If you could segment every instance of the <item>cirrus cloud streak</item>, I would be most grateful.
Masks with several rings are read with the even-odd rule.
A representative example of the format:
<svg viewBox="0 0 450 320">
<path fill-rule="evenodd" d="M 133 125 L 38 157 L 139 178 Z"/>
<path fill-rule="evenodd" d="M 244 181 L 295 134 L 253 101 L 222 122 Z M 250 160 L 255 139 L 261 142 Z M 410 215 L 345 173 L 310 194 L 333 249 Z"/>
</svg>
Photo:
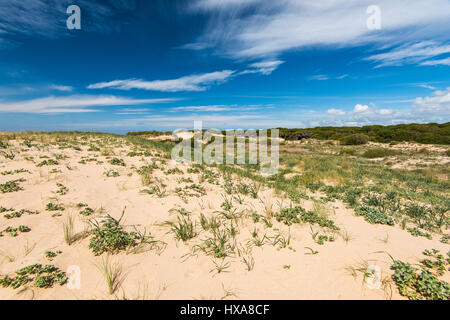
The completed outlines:
<svg viewBox="0 0 450 320">
<path fill-rule="evenodd" d="M 161 99 L 135 99 L 126 97 L 122 97 L 110 95 L 72 95 L 61 97 L 52 96 L 28 100 L 9 102 L 0 102 L 0 113 L 69 113 L 92 112 L 99 111 L 91 107 L 118 106 L 123 106 L 170 102 L 178 100 L 173 98 Z"/>
</svg>

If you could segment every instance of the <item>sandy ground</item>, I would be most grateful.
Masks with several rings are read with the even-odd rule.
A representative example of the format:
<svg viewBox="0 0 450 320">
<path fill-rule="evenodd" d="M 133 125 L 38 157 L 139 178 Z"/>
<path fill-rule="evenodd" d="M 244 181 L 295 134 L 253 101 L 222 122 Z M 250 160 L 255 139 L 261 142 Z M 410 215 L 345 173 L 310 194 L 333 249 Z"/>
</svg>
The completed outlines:
<svg viewBox="0 0 450 320">
<path fill-rule="evenodd" d="M 97 156 L 98 162 L 79 163 L 82 157 L 98 155 L 98 152 L 88 152 L 86 146 L 80 151 L 49 146 L 39 151 L 35 146 L 11 160 L 1 157 L 0 172 L 24 168 L 32 172 L 0 176 L 0 183 L 19 178 L 27 179 L 20 185 L 25 189 L 17 192 L 0 194 L 0 206 L 7 208 L 38 210 L 40 215 L 28 215 L 8 220 L 0 216 L 0 231 L 9 226 L 27 225 L 32 231 L 13 237 L 5 234 L 0 240 L 0 275 L 11 274 L 20 268 L 34 263 L 53 264 L 64 271 L 75 265 L 81 269 L 81 289 L 69 289 L 67 285 L 46 289 L 32 288 L 18 294 L 18 290 L 0 288 L 0 299 L 260 299 L 390 299 L 389 286 L 383 289 L 368 289 L 361 275 L 352 276 L 349 267 L 356 267 L 364 262 L 381 267 L 383 278 L 389 279 L 392 274 L 390 257 L 383 250 L 399 260 L 416 263 L 423 258 L 421 251 L 435 247 L 445 254 L 449 249 L 448 245 L 441 243 L 437 235 L 431 240 L 413 236 L 398 227 L 371 225 L 338 202 L 328 204 L 327 211 L 330 217 L 342 230 L 335 235 L 336 241 L 319 245 L 312 240 L 310 225 L 294 225 L 290 228 L 273 220 L 273 228 L 266 228 L 262 222 L 254 223 L 251 218 L 240 219 L 238 241 L 243 244 L 252 240 L 251 232 L 257 229 L 260 235 L 273 236 L 279 232 L 291 236 L 290 248 L 279 249 L 267 243 L 261 247 L 249 246 L 254 259 L 254 269 L 249 272 L 239 256 L 225 259 L 230 265 L 224 272 L 217 273 L 213 261 L 220 262 L 201 252 L 194 256 L 186 257 L 207 235 L 198 224 L 199 235 L 187 242 L 176 241 L 168 226 L 162 225 L 165 220 L 176 221 L 176 214 L 168 211 L 173 208 L 184 208 L 192 212 L 192 218 L 198 221 L 201 212 L 210 218 L 220 208 L 225 192 L 220 185 L 202 182 L 207 192 L 205 196 L 188 198 L 188 204 L 173 192 L 176 187 L 188 185 L 178 179 L 190 177 L 195 183 L 199 183 L 199 174 L 186 174 L 188 166 L 176 164 L 168 160 L 163 169 L 155 170 L 153 176 L 162 179 L 167 185 L 168 195 L 162 198 L 138 192 L 144 188 L 135 169 L 158 157 L 128 157 L 129 147 L 114 149 L 115 156 L 125 160 L 126 167 L 110 165 L 106 156 Z M 75 229 L 82 232 L 89 226 L 88 219 L 102 216 L 107 213 L 118 219 L 126 205 L 123 224 L 147 230 L 157 239 L 167 244 L 162 251 L 152 250 L 136 254 L 121 253 L 111 257 L 112 261 L 120 263 L 125 273 L 121 286 L 113 295 L 109 294 L 104 278 L 98 267 L 103 257 L 96 257 L 88 247 L 89 237 L 68 246 L 64 240 L 62 224 L 70 214 L 75 217 Z M 263 201 L 246 196 L 243 205 L 233 202 L 238 210 L 254 211 L 264 216 L 265 204 L 277 211 L 279 206 L 289 206 L 288 201 L 274 194 L 272 190 L 264 189 L 259 196 Z M 58 165 L 35 167 L 42 155 L 55 158 L 55 154 L 66 156 Z M 48 202 L 60 203 L 66 208 L 59 217 L 52 217 L 53 212 L 45 211 Z M 90 218 L 80 216 L 76 203 L 87 203 L 95 212 Z M 63 251 L 50 262 L 43 255 L 48 250 Z M 175 167 L 182 170 L 184 174 L 165 175 L 162 171 Z M 56 194 L 58 182 L 69 188 L 66 195 Z M 105 177 L 104 172 L 112 168 L 121 174 L 117 177 Z M 392 299 L 404 299 L 398 294 L 395 284 L 391 283 Z M 313 201 L 305 201 L 301 204 L 307 209 L 313 208 Z M 312 256 L 306 246 L 320 252 Z M 328 232 L 315 226 L 312 231 Z M 33 157 L 35 162 L 28 161 L 24 157 Z M 343 234 L 349 235 L 350 239 L 345 240 Z M 15 148 L 22 148 L 16 141 Z M 445 280 L 450 281 L 447 273 Z"/>
</svg>

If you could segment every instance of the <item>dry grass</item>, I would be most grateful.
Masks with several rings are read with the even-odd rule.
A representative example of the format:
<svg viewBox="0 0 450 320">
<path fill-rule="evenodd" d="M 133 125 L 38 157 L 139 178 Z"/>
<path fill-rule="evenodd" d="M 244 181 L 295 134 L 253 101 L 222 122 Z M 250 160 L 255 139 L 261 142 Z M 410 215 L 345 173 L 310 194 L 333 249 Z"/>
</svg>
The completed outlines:
<svg viewBox="0 0 450 320">
<path fill-rule="evenodd" d="M 116 261 L 116 262 L 112 261 L 109 255 L 105 256 L 107 257 L 102 257 L 101 262 L 97 266 L 101 272 L 106 282 L 108 289 L 108 294 L 113 295 L 121 286 L 126 277 L 126 273 L 120 263 Z"/>
<path fill-rule="evenodd" d="M 65 242 L 69 245 L 70 245 L 75 241 L 74 234 L 74 219 L 73 215 L 69 214 L 66 218 L 62 225 L 63 226 L 63 230 Z"/>
</svg>

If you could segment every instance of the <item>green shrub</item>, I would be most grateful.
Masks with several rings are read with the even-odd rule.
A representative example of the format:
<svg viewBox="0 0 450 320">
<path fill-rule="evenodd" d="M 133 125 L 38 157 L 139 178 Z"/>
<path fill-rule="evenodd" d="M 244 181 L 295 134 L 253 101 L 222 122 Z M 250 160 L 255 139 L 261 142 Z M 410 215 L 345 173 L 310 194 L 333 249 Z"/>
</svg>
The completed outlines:
<svg viewBox="0 0 450 320">
<path fill-rule="evenodd" d="M 412 227 L 414 228 L 407 228 L 407 231 L 412 235 L 416 237 L 425 237 L 430 240 L 432 240 L 432 235 L 426 232 L 421 231 L 421 230 L 416 227 Z"/>
<path fill-rule="evenodd" d="M 298 218 L 299 213 L 304 212 L 306 211 L 302 208 L 297 206 L 298 207 L 290 208 L 286 208 L 281 210 L 280 212 L 275 214 L 275 219 L 276 217 L 277 221 L 282 222 L 287 225 L 289 226 L 293 224 L 294 223 L 299 223 L 301 222 L 299 216 Z"/>
<path fill-rule="evenodd" d="M 401 154 L 401 152 L 396 150 L 385 148 L 380 147 L 376 148 L 372 148 L 365 151 L 362 155 L 362 157 L 369 158 L 378 158 L 392 156 Z"/>
<path fill-rule="evenodd" d="M 189 217 L 187 218 L 183 216 L 181 219 L 179 215 L 178 217 L 178 221 L 176 223 L 168 221 L 165 224 L 169 225 L 171 227 L 171 231 L 175 234 L 176 239 L 185 242 L 193 238 L 197 235 L 194 224 L 190 219 Z"/>
<path fill-rule="evenodd" d="M 122 166 L 126 166 L 124 162 L 124 160 L 118 158 L 114 158 L 110 160 L 109 163 L 113 165 Z"/>
<path fill-rule="evenodd" d="M 3 193 L 15 192 L 24 189 L 18 184 L 27 180 L 24 179 L 22 178 L 20 179 L 12 180 L 0 185 L 0 192 Z"/>
<path fill-rule="evenodd" d="M 66 209 L 63 206 L 49 202 L 46 206 L 46 210 L 49 211 L 63 211 Z"/>
<path fill-rule="evenodd" d="M 368 143 L 369 142 L 369 138 L 367 135 L 361 134 L 351 134 L 353 135 L 346 136 L 341 139 L 341 144 L 346 145 L 363 145 Z"/>
<path fill-rule="evenodd" d="M 354 148 L 350 149 L 347 148 L 345 149 L 340 150 L 339 155 L 355 155 L 357 154 L 357 150 L 353 149 Z"/>
<path fill-rule="evenodd" d="M 290 140 L 298 140 L 298 136 L 307 134 L 311 138 L 323 140 L 339 140 L 347 136 L 354 134 L 363 134 L 369 136 L 371 141 L 386 143 L 394 141 L 413 141 L 426 144 L 435 144 L 450 145 L 450 122 L 441 124 L 436 123 L 420 124 L 405 124 L 385 126 L 379 125 L 374 125 L 358 127 L 320 127 L 304 129 L 293 128 L 289 129 L 283 128 L 279 128 L 280 137 Z"/>
<path fill-rule="evenodd" d="M 89 216 L 93 214 L 94 212 L 94 210 L 93 209 L 89 207 L 85 207 L 84 209 L 79 212 L 80 215 Z"/>
<path fill-rule="evenodd" d="M 55 160 L 51 159 L 47 160 L 44 160 L 36 165 L 38 167 L 46 166 L 57 165 L 59 164 L 59 162 Z"/>
<path fill-rule="evenodd" d="M 117 220 L 108 215 L 99 223 L 95 220 L 91 222 L 94 228 L 91 232 L 93 236 L 90 240 L 89 248 L 93 250 L 94 255 L 98 256 L 105 252 L 114 254 L 120 252 L 120 251 L 129 249 L 138 251 L 138 249 L 148 244 L 151 245 L 156 245 L 158 241 L 153 241 L 151 236 L 138 232 L 135 228 L 135 232 L 127 232 L 120 223 L 126 210 L 124 209 L 120 218 Z"/>
<path fill-rule="evenodd" d="M 356 214 L 360 216 L 364 216 L 365 220 L 370 223 L 375 224 L 383 224 L 392 226 L 395 224 L 394 223 L 393 219 L 384 212 L 376 208 L 371 207 L 367 206 L 362 206 L 356 210 Z"/>
<path fill-rule="evenodd" d="M 4 287 L 10 287 L 16 289 L 27 284 L 28 283 L 34 281 L 33 286 L 40 288 L 51 288 L 55 284 L 64 285 L 68 279 L 65 273 L 58 268 L 52 265 L 47 265 L 43 266 L 40 264 L 33 264 L 16 271 L 17 277 L 15 278 L 7 276 L 0 278 L 0 285 Z"/>
<path fill-rule="evenodd" d="M 31 230 L 29 227 L 22 225 L 21 224 L 18 228 L 14 228 L 10 226 L 6 227 L 3 231 L 0 232 L 0 238 L 3 234 L 3 232 L 9 233 L 10 235 L 10 236 L 14 237 L 18 236 L 18 232 L 22 232 L 21 233 L 32 231 Z"/>
<path fill-rule="evenodd" d="M 326 227 L 335 230 L 339 230 L 339 228 L 333 224 L 335 222 L 324 217 L 318 215 L 312 211 L 307 211 L 301 207 L 297 206 L 292 208 L 287 208 L 280 210 L 280 212 L 274 215 L 278 222 L 282 222 L 289 226 L 295 223 L 306 222 L 312 225 L 317 224 L 322 227 Z"/>
<path fill-rule="evenodd" d="M 93 220 L 92 224 L 94 228 L 91 232 L 93 236 L 90 240 L 89 248 L 92 249 L 95 256 L 101 255 L 103 252 L 116 253 L 129 247 L 132 247 L 136 245 L 136 234 L 131 234 L 125 231 L 120 224 L 120 222 L 123 216 L 124 212 L 118 221 L 109 215 L 102 221 L 99 223 Z"/>
<path fill-rule="evenodd" d="M 450 285 L 446 282 L 437 278 L 437 277 L 432 271 L 436 264 L 437 263 L 443 266 L 444 274 L 445 272 L 445 267 L 449 263 L 442 259 L 439 259 L 435 262 L 428 259 L 422 261 L 422 266 L 420 275 L 417 273 L 418 269 L 413 267 L 408 263 L 400 261 L 395 261 L 390 268 L 395 271 L 393 279 L 397 286 L 400 294 L 414 300 L 420 300 L 424 299 L 429 300 L 450 300 Z M 428 255 L 428 249 L 423 253 Z M 437 258 L 436 254 L 431 257 Z M 434 252 L 438 252 L 437 250 L 433 250 Z M 443 275 L 442 271 L 439 275 Z"/>
</svg>

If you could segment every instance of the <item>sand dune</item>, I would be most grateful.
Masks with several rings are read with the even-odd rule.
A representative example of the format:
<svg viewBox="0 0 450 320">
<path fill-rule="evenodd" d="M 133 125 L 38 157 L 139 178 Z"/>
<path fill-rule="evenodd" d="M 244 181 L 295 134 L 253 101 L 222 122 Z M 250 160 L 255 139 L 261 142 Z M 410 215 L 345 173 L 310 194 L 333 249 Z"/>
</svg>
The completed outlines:
<svg viewBox="0 0 450 320">
<path fill-rule="evenodd" d="M 272 214 L 290 206 L 290 201 L 283 195 L 263 185 L 255 197 L 236 193 L 226 194 L 224 175 L 215 168 L 197 171 L 186 165 L 176 164 L 159 156 L 159 150 L 145 150 L 119 138 L 90 138 L 79 143 L 32 142 L 32 146 L 24 147 L 22 139 L 10 140 L 8 149 L 17 154 L 13 159 L 1 158 L 0 172 L 14 172 L 0 176 L 0 183 L 23 178 L 19 185 L 24 189 L 0 194 L 0 206 L 7 208 L 37 210 L 40 214 L 27 214 L 11 219 L 0 217 L 0 230 L 21 225 L 28 226 L 31 230 L 13 237 L 5 231 L 0 239 L 0 275 L 13 275 L 16 270 L 36 263 L 53 265 L 66 272 L 70 266 L 77 266 L 81 272 L 79 289 L 70 289 L 67 283 L 49 288 L 36 288 L 29 283 L 24 292 L 10 288 L 0 288 L 0 299 L 282 299 L 404 299 L 390 280 L 393 272 L 390 268 L 392 261 L 387 252 L 398 260 L 416 263 L 422 258 L 421 251 L 434 248 L 446 253 L 449 245 L 440 242 L 437 236 L 430 240 L 423 237 L 415 237 L 399 227 L 370 224 L 339 200 L 327 203 L 316 202 L 323 194 L 309 192 L 310 200 L 303 199 L 299 205 L 308 210 L 315 210 L 328 219 L 333 220 L 339 231 L 299 222 L 288 227 L 274 218 Z M 69 245 L 65 241 L 63 227 L 69 216 L 74 218 L 74 234 L 92 229 L 92 220 L 100 221 L 107 213 L 118 220 L 125 208 L 125 212 L 121 223 L 128 232 L 137 230 L 151 234 L 157 245 L 144 246 L 141 252 L 133 253 L 126 250 L 110 255 L 95 256 L 89 246 L 91 235 L 87 236 Z M 234 228 L 237 236 L 228 240 L 234 249 L 223 259 L 198 249 L 212 234 L 201 227 L 201 214 L 208 218 L 219 217 L 219 229 Z M 195 223 L 196 237 L 184 242 L 177 239 L 166 221 L 177 222 L 177 217 L 189 219 Z M 100 266 L 107 256 L 111 264 L 117 263 L 122 270 L 122 280 L 111 295 Z M 384 286 L 379 289 L 371 289 L 364 283 L 363 273 L 355 270 L 364 265 L 380 266 Z M 153 163 L 155 167 L 148 178 L 149 186 L 138 170 L 142 167 Z M 317 232 L 335 239 L 320 246 L 311 235 Z M 165 184 L 165 194 L 153 195 L 140 191 Z M 224 204 L 230 200 L 235 218 L 223 218 Z M 231 182 L 252 185 L 253 181 L 233 175 Z M 45 207 L 50 203 L 63 206 L 64 210 L 49 211 Z M 87 216 L 79 213 L 87 207 L 76 206 L 80 203 L 85 204 L 94 211 Z M 61 252 L 50 261 L 45 255 L 46 251 Z M 113 158 L 122 159 L 126 166 L 110 164 Z M 49 159 L 56 160 L 57 164 L 39 165 Z M 190 211 L 184 216 L 174 209 Z M 289 242 L 285 247 L 278 238 Z M 443 279 L 450 280 L 447 274 Z"/>
</svg>

